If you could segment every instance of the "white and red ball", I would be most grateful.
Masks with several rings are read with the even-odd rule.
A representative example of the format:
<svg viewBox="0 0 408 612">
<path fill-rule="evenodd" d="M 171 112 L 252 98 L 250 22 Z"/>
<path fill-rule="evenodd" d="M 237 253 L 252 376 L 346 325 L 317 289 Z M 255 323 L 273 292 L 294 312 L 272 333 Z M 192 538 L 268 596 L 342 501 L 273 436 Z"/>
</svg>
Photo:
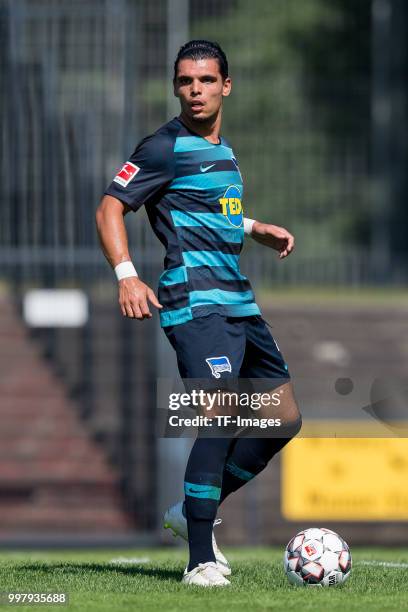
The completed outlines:
<svg viewBox="0 0 408 612">
<path fill-rule="evenodd" d="M 346 581 L 350 575 L 352 563 L 350 551 L 346 542 L 337 533 L 325 528 L 310 528 L 300 532 L 289 541 L 284 554 L 284 568 L 289 581 L 293 584 L 301 586 L 336 586 Z"/>
</svg>

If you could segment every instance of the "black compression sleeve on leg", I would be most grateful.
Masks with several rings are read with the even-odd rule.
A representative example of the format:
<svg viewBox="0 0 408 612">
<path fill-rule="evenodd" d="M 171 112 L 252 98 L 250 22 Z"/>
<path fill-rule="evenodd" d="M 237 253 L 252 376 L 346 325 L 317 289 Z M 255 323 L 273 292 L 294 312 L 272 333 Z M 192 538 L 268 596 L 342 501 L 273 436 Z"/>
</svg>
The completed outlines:
<svg viewBox="0 0 408 612">
<path fill-rule="evenodd" d="M 263 470 L 274 455 L 278 453 L 292 438 L 301 429 L 301 418 L 298 422 L 290 428 L 290 436 L 282 438 L 239 438 L 236 442 L 231 453 L 226 462 L 223 475 L 221 495 L 219 503 L 223 502 L 225 498 L 233 492 L 239 489 Z"/>
<path fill-rule="evenodd" d="M 225 461 L 232 441 L 230 438 L 197 438 L 193 446 L 188 462 L 185 475 L 185 505 L 189 540 L 190 558 L 188 572 L 199 564 L 215 560 L 212 544 L 212 536 L 213 522 L 216 516 L 219 500 L 221 495 L 222 479 Z"/>
</svg>

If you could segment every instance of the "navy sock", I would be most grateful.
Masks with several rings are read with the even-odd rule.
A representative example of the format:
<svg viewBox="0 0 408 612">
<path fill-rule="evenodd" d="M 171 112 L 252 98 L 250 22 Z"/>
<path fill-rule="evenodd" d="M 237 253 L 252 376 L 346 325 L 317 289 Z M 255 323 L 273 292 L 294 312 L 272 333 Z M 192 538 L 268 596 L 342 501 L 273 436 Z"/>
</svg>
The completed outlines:
<svg viewBox="0 0 408 612">
<path fill-rule="evenodd" d="M 291 435 L 286 438 L 241 438 L 237 439 L 225 463 L 222 482 L 222 487 L 219 505 L 224 501 L 226 497 L 243 486 L 263 470 L 274 455 L 278 453 L 292 438 L 300 430 L 301 424 L 301 418 L 298 423 L 291 428 Z"/>
<path fill-rule="evenodd" d="M 222 480 L 224 466 L 232 440 L 228 438 L 197 438 L 191 451 L 186 470 L 184 487 L 185 491 L 185 511 L 187 520 L 190 557 L 188 568 L 188 572 L 200 563 L 215 561 L 212 543 L 212 536 L 213 522 L 215 518 L 221 494 Z"/>
</svg>

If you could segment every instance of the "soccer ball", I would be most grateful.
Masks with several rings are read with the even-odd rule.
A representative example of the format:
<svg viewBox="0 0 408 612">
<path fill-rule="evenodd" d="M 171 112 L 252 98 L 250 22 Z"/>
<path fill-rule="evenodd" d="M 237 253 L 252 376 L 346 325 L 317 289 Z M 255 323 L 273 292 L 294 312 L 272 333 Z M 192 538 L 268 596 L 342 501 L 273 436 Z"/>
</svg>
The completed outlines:
<svg viewBox="0 0 408 612">
<path fill-rule="evenodd" d="M 290 583 L 300 586 L 335 586 L 345 582 L 350 575 L 352 563 L 350 551 L 346 542 L 337 533 L 325 528 L 310 528 L 300 532 L 289 541 L 284 554 L 284 569 Z"/>
</svg>

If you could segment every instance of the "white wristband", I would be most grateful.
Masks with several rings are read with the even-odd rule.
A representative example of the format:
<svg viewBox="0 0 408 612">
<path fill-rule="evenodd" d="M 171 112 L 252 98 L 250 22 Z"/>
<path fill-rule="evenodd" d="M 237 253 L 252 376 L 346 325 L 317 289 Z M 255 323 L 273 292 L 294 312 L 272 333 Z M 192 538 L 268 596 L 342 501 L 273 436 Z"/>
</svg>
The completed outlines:
<svg viewBox="0 0 408 612">
<path fill-rule="evenodd" d="M 135 267 L 131 261 L 124 261 L 115 266 L 114 271 L 116 275 L 118 281 L 125 278 L 132 277 L 138 277 Z"/>
<path fill-rule="evenodd" d="M 245 218 L 245 216 L 243 221 L 244 227 L 244 233 L 249 235 L 250 234 L 252 233 L 252 229 L 254 224 L 256 220 L 251 219 L 249 218 Z"/>
</svg>

